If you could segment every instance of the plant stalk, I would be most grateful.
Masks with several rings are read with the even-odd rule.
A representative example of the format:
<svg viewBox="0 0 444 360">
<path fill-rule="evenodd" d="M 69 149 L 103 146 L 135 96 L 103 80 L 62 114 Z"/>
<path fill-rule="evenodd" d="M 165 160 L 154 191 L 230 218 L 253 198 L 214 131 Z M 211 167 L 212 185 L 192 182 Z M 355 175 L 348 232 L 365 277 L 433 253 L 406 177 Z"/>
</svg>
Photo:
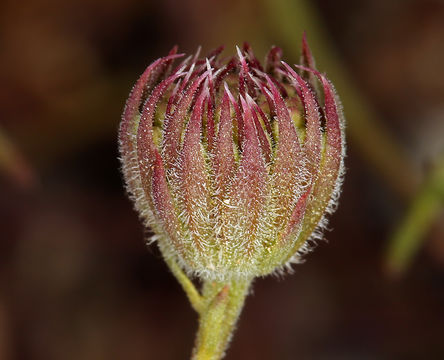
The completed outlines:
<svg viewBox="0 0 444 360">
<path fill-rule="evenodd" d="M 217 360 L 222 359 L 228 346 L 230 340 L 247 295 L 252 279 L 227 282 L 205 282 L 203 288 L 203 297 L 206 302 L 206 306 L 200 314 L 199 322 L 199 326 L 192 355 L 192 360 Z"/>
</svg>

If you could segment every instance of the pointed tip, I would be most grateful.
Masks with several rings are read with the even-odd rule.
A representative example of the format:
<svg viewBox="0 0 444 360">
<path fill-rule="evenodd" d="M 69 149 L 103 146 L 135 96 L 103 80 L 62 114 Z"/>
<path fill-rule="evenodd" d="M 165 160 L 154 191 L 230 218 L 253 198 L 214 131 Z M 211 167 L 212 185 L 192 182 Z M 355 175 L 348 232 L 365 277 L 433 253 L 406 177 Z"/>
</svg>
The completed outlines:
<svg viewBox="0 0 444 360">
<path fill-rule="evenodd" d="M 183 83 L 184 87 L 188 82 L 190 78 L 194 71 L 195 66 L 195 62 L 192 62 L 192 63 L 189 70 L 188 70 L 184 79 L 184 85 Z"/>
<path fill-rule="evenodd" d="M 263 87 L 263 90 L 266 95 L 271 99 L 273 99 L 273 94 L 265 87 Z"/>
<path fill-rule="evenodd" d="M 303 82 L 303 79 L 291 66 L 284 62 L 282 62 L 288 73 L 288 75 L 298 82 L 299 85 L 302 80 Z M 310 69 L 303 66 L 298 65 L 294 64 L 294 66 L 300 69 L 311 72 L 316 72 L 316 70 Z"/>
<path fill-rule="evenodd" d="M 303 65 L 294 64 L 295 67 L 302 70 L 316 74 L 320 73 L 316 70 L 312 68 L 307 67 Z"/>
<path fill-rule="evenodd" d="M 234 46 L 236 47 L 236 50 L 239 58 L 242 62 L 243 57 L 244 58 L 242 53 L 238 45 Z"/>
<path fill-rule="evenodd" d="M 242 108 L 245 112 L 247 108 L 247 104 L 246 101 L 242 95 L 239 95 L 240 100 L 241 102 Z"/>
<path fill-rule="evenodd" d="M 268 86 L 270 87 L 271 91 L 272 94 L 275 99 L 276 102 L 277 98 L 281 97 L 279 91 L 274 83 L 268 75 L 269 74 L 265 74 L 265 77 L 267 81 Z"/>
<path fill-rule="evenodd" d="M 177 53 L 178 49 L 178 45 L 176 43 L 172 48 L 169 53 L 169 55 L 173 55 Z"/>
<path fill-rule="evenodd" d="M 134 119 L 139 110 L 139 106 L 141 105 L 144 89 L 148 83 L 151 84 L 156 80 L 151 78 L 154 71 L 157 67 L 167 63 L 172 60 L 183 56 L 185 54 L 172 54 L 165 57 L 160 58 L 155 61 L 146 68 L 136 83 L 131 91 L 126 103 L 122 118 L 123 119 L 122 124 L 120 128 L 121 132 L 127 132 L 129 125 Z"/>
<path fill-rule="evenodd" d="M 306 65 L 310 68 L 315 69 L 315 62 L 310 48 L 308 44 L 306 32 L 304 31 L 302 39 L 302 57 L 304 61 L 305 65 Z"/>
<path fill-rule="evenodd" d="M 184 64 L 178 68 L 176 72 L 176 74 L 180 77 L 186 74 L 187 72 L 186 73 L 185 69 L 187 65 L 185 64 Z"/>
<path fill-rule="evenodd" d="M 293 77 L 295 78 L 297 77 L 297 73 L 294 70 L 289 64 L 284 61 L 281 61 L 281 64 L 284 65 L 284 66 L 289 74 Z"/>
<path fill-rule="evenodd" d="M 249 72 L 248 75 L 249 77 L 259 89 L 262 89 L 263 88 L 262 84 L 260 84 L 259 80 L 254 76 L 253 75 L 253 74 Z"/>
<path fill-rule="evenodd" d="M 274 85 L 272 81 L 271 80 L 270 76 L 268 74 L 264 74 L 264 76 L 269 86 L 275 87 L 274 86 Z"/>
<path fill-rule="evenodd" d="M 331 88 L 331 84 L 329 80 L 328 80 L 326 76 L 317 70 L 313 68 L 308 68 L 304 66 L 295 64 L 294 66 L 302 70 L 315 74 L 318 78 L 319 80 L 322 84 L 324 89 L 324 93 L 327 91 L 333 92 L 334 93 Z"/>
<path fill-rule="evenodd" d="M 224 86 L 225 92 L 228 96 L 230 101 L 233 105 L 237 105 L 233 95 L 232 94 L 226 82 L 224 82 Z"/>
<path fill-rule="evenodd" d="M 199 45 L 195 54 L 193 58 L 192 62 L 195 63 L 199 57 L 202 49 L 203 48 Z"/>
<path fill-rule="evenodd" d="M 213 69 L 208 58 L 204 59 L 206 60 L 206 65 L 208 76 L 210 82 L 210 86 L 212 87 L 213 77 Z"/>
<path fill-rule="evenodd" d="M 246 93 L 246 99 L 249 105 L 251 106 L 254 102 L 254 101 L 250 95 L 251 94 Z"/>
<path fill-rule="evenodd" d="M 246 104 L 248 107 L 250 112 L 253 113 L 254 111 L 254 109 L 257 105 L 253 98 L 247 93 L 246 96 L 245 101 L 246 99 Z"/>
<path fill-rule="evenodd" d="M 184 56 L 186 55 L 183 53 L 172 53 L 174 54 L 170 54 L 163 59 L 167 60 L 171 60 L 183 57 Z"/>
<path fill-rule="evenodd" d="M 248 74 L 249 72 L 249 68 L 244 55 L 238 46 L 236 46 L 237 53 L 242 66 L 242 70 L 246 73 Z"/>
</svg>

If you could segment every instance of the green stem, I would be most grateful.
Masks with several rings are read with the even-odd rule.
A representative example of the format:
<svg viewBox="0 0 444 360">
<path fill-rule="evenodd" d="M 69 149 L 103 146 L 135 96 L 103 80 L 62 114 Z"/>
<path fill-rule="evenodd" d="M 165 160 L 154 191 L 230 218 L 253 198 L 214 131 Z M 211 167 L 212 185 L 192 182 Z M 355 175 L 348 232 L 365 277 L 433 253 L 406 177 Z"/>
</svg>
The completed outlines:
<svg viewBox="0 0 444 360">
<path fill-rule="evenodd" d="M 420 247 L 429 228 L 438 217 L 443 210 L 444 196 L 444 154 L 431 172 L 412 203 L 404 219 L 393 236 L 389 244 L 386 262 L 389 273 L 393 276 L 398 276 L 403 273 L 411 262 L 414 256 Z"/>
<path fill-rule="evenodd" d="M 200 314 L 199 327 L 192 355 L 192 360 L 218 360 L 223 357 L 232 335 L 234 328 L 243 306 L 251 281 L 252 280 L 238 280 L 240 281 L 222 282 L 205 282 L 203 290 L 206 307 Z"/>
<path fill-rule="evenodd" d="M 166 262 L 171 271 L 178 281 L 182 287 L 186 294 L 193 308 L 196 312 L 200 314 L 204 309 L 204 300 L 192 282 L 187 276 L 176 262 L 175 260 L 170 257 L 164 256 Z"/>
<path fill-rule="evenodd" d="M 192 306 L 199 315 L 199 327 L 195 342 L 195 346 L 192 353 L 192 360 L 219 360 L 223 357 L 230 340 L 252 281 L 252 279 L 237 280 L 223 282 L 213 281 L 204 281 L 201 294 L 176 261 L 170 256 L 166 256 L 167 252 L 160 242 L 159 247 L 169 268 L 184 290 Z"/>
</svg>

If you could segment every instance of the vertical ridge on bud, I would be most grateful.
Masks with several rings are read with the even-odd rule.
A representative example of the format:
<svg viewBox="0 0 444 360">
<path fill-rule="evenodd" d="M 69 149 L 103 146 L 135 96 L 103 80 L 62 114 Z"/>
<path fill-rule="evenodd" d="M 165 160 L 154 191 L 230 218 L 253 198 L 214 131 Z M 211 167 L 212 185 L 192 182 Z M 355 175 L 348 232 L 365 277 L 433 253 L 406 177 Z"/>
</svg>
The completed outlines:
<svg viewBox="0 0 444 360">
<path fill-rule="evenodd" d="M 272 173 L 279 175 L 274 175 L 272 181 L 273 196 L 275 212 L 274 227 L 279 228 L 283 226 L 288 221 L 294 205 L 297 199 L 301 194 L 301 188 L 306 181 L 305 166 L 301 152 L 300 141 L 295 128 L 283 99 L 278 91 L 267 75 L 267 82 L 272 92 L 271 96 L 276 111 L 278 127 L 277 146 L 274 162 L 272 166 Z"/>
<path fill-rule="evenodd" d="M 317 103 L 312 92 L 308 87 L 308 84 L 296 73 L 296 79 L 301 88 L 302 95 L 301 99 L 303 103 L 305 111 L 306 127 L 306 134 L 304 144 L 304 151 L 308 159 L 308 171 L 316 175 L 319 166 L 321 155 L 321 129 L 320 116 Z"/>
<path fill-rule="evenodd" d="M 324 227 L 325 213 L 332 213 L 339 194 L 339 189 L 342 182 L 343 163 L 343 159 L 345 155 L 345 145 L 343 141 L 343 132 L 341 122 L 340 124 L 341 110 L 336 101 L 333 88 L 324 75 L 312 69 L 306 69 L 311 71 L 318 77 L 322 84 L 324 95 L 324 113 L 326 121 L 325 129 L 325 145 L 321 155 L 321 161 L 319 169 L 319 175 L 313 186 L 312 195 L 313 199 L 307 206 L 305 218 L 302 225 L 303 230 L 295 244 L 294 248 L 300 248 L 309 236 L 315 231 L 317 227 Z"/>
<path fill-rule="evenodd" d="M 206 132 L 207 146 L 209 153 L 213 153 L 214 144 L 215 138 L 215 124 L 214 117 L 215 95 L 214 82 L 212 68 L 210 62 L 207 57 L 206 61 L 208 77 L 207 76 L 208 82 L 208 87 L 209 95 L 207 99 L 207 111 Z"/>
<path fill-rule="evenodd" d="M 235 123 L 236 127 L 235 129 L 237 137 L 237 144 L 239 149 L 242 149 L 244 133 L 244 125 L 243 116 L 238 105 L 238 104 L 234 98 L 228 87 L 225 82 L 225 90 L 229 98 L 230 102 L 233 107 L 235 111 L 237 121 Z"/>
<path fill-rule="evenodd" d="M 271 159 L 271 144 L 269 139 L 265 133 L 264 129 L 261 124 L 258 117 L 255 109 L 254 108 L 254 100 L 247 93 L 246 99 L 249 107 L 250 107 L 249 111 L 251 112 L 254 124 L 262 152 L 265 162 L 269 163 Z"/>
<path fill-rule="evenodd" d="M 217 136 L 216 148 L 213 165 L 215 176 L 215 183 L 216 195 L 219 197 L 226 192 L 227 188 L 232 177 L 236 166 L 235 161 L 235 156 L 233 146 L 233 126 L 230 111 L 230 102 L 227 88 L 225 88 L 220 110 L 219 130 Z"/>
<path fill-rule="evenodd" d="M 180 144 L 180 138 L 182 134 L 187 116 L 187 112 L 193 100 L 198 88 L 207 75 L 208 74 L 204 73 L 191 83 L 183 95 L 178 101 L 177 107 L 164 127 L 163 140 L 163 155 L 167 169 L 171 168 L 174 164 L 177 157 Z M 183 86 L 188 82 L 185 78 Z M 187 76 L 191 74 L 188 72 Z"/>
<path fill-rule="evenodd" d="M 306 68 L 315 70 L 316 68 L 314 59 L 307 41 L 306 34 L 305 32 L 304 32 L 302 40 L 301 65 L 305 66 Z M 313 72 L 309 71 L 304 75 L 306 75 L 310 84 L 315 92 L 318 93 L 319 91 L 315 76 Z"/>
<path fill-rule="evenodd" d="M 153 162 L 156 158 L 155 153 L 157 151 L 153 136 L 153 121 L 157 105 L 163 95 L 167 89 L 182 73 L 179 71 L 157 85 L 150 96 L 145 101 L 136 136 L 137 142 L 137 155 L 140 179 L 141 186 L 145 195 L 144 199 L 149 205 L 151 202 L 151 187 Z"/>
<path fill-rule="evenodd" d="M 203 90 L 200 94 L 194 106 L 186 131 L 179 161 L 180 166 L 179 185 L 185 212 L 185 222 L 191 235 L 192 240 L 196 248 L 197 252 L 203 252 L 208 245 L 208 229 L 210 225 L 210 218 L 209 220 L 210 208 L 209 181 L 203 151 L 203 147 L 200 141 L 201 133 L 201 126 L 203 106 L 208 94 L 207 90 Z"/>
<path fill-rule="evenodd" d="M 234 178 L 228 198 L 224 199 L 226 206 L 224 213 L 227 219 L 226 228 L 226 233 L 229 239 L 229 243 L 226 243 L 233 253 L 239 257 L 243 256 L 250 257 L 256 246 L 255 237 L 261 213 L 263 209 L 264 192 L 267 173 L 264 159 L 262 153 L 252 117 L 251 109 L 242 96 L 240 96 L 243 115 L 244 133 L 241 157 L 239 167 Z"/>
<path fill-rule="evenodd" d="M 156 215 L 161 224 L 166 234 L 172 243 L 167 246 L 171 252 L 175 250 L 180 257 L 184 257 L 184 245 L 183 240 L 181 237 L 180 225 L 173 205 L 173 201 L 170 194 L 166 180 L 166 177 L 162 159 L 156 148 L 153 155 L 154 155 L 152 182 L 152 192 L 151 194 Z"/>
<path fill-rule="evenodd" d="M 170 61 L 183 56 L 183 54 L 172 54 L 163 58 L 159 59 L 149 66 L 140 77 L 134 86 L 126 103 L 119 130 L 119 147 L 122 165 L 122 170 L 126 183 L 128 191 L 135 204 L 135 207 L 147 226 L 154 227 L 156 226 L 151 208 L 147 202 L 145 197 L 139 172 L 138 158 L 137 153 L 137 134 L 140 117 L 139 108 L 142 102 L 143 93 L 146 88 L 152 87 L 156 80 L 159 69 Z"/>
</svg>

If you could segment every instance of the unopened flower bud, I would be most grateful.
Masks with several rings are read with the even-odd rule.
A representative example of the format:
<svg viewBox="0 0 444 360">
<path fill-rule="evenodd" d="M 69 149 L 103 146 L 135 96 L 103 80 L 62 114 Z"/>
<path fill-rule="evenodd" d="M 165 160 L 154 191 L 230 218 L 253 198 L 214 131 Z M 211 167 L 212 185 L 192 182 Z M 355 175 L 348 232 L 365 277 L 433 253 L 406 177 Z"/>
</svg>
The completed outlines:
<svg viewBox="0 0 444 360">
<path fill-rule="evenodd" d="M 308 245 L 308 240 L 319 237 L 326 222 L 325 216 L 333 211 L 339 193 L 343 169 L 344 147 L 343 119 L 340 105 L 332 85 L 324 75 L 315 70 L 312 56 L 304 39 L 301 66 L 292 67 L 281 61 L 281 50 L 275 47 L 270 50 L 263 67 L 247 44 L 229 61 L 220 60 L 221 47 L 203 59 L 197 55 L 181 60 L 175 49 L 167 56 L 157 60 L 147 68 L 135 85 L 127 101 L 120 128 L 120 152 L 127 189 L 145 225 L 151 228 L 164 256 L 173 258 L 185 271 L 205 279 L 226 280 L 249 278 L 268 274 L 298 260 Z"/>
</svg>

